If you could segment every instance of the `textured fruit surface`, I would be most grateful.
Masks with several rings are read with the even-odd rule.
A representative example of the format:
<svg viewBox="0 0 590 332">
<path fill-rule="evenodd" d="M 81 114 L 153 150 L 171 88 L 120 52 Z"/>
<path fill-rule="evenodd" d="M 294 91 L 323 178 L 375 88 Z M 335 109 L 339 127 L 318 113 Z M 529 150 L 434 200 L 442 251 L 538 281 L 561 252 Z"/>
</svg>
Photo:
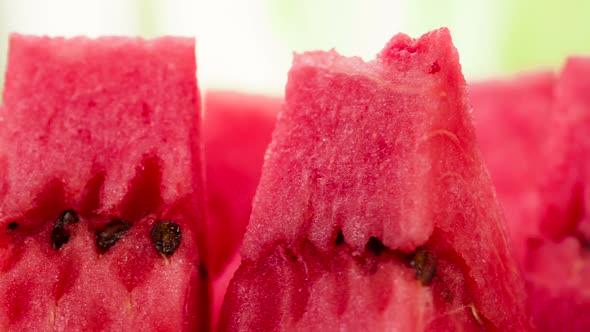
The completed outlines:
<svg viewBox="0 0 590 332">
<path fill-rule="evenodd" d="M 343 58 L 335 52 L 314 52 L 296 56 L 286 89 L 286 105 L 280 114 L 266 158 L 241 252 L 242 263 L 230 285 L 221 314 L 218 330 L 351 330 L 448 331 L 455 330 L 520 331 L 533 330 L 526 310 L 524 285 L 508 248 L 503 217 L 475 142 L 464 81 L 449 32 L 442 28 L 414 40 L 403 34 L 395 36 L 374 61 L 367 63 L 358 58 Z"/>
<path fill-rule="evenodd" d="M 553 92 L 556 79 L 551 71 L 524 75 L 510 80 L 478 82 L 469 85 L 469 93 L 473 108 L 473 115 L 477 139 L 500 201 L 505 213 L 509 231 L 514 243 L 515 254 L 519 261 L 523 261 L 528 245 L 526 239 L 537 235 L 538 231 L 537 225 L 543 211 L 541 211 L 539 189 L 546 176 L 550 154 L 549 144 L 554 136 L 555 128 L 550 124 L 553 119 Z"/>
<path fill-rule="evenodd" d="M 178 38 L 163 38 L 151 41 L 124 38 L 72 39 L 30 37 L 15 35 L 11 37 L 3 105 L 0 114 L 0 275 L 0 330 L 29 331 L 173 331 L 203 329 L 207 327 L 207 284 L 198 271 L 200 241 L 204 234 L 204 206 L 200 141 L 200 108 L 195 73 L 194 40 Z"/>
<path fill-rule="evenodd" d="M 227 290 L 231 280 L 235 274 L 241 262 L 241 258 L 237 250 L 230 261 L 225 267 L 223 272 L 211 280 L 211 327 L 214 332 L 218 323 L 219 317 Z"/>
<path fill-rule="evenodd" d="M 259 180 L 265 152 L 270 141 L 277 115 L 282 103 L 282 99 L 224 91 L 208 91 L 204 97 L 204 105 L 205 113 L 203 134 L 206 164 L 208 223 L 208 245 L 209 259 L 208 270 L 212 283 L 212 324 L 215 325 L 228 284 L 239 264 L 239 249 L 251 212 L 252 202 Z"/>
</svg>

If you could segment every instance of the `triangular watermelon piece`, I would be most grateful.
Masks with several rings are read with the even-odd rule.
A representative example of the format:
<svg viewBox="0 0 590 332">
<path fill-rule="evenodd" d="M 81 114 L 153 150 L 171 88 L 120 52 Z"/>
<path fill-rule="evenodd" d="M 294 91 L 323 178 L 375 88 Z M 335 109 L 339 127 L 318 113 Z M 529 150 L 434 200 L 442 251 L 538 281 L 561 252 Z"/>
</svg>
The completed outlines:
<svg viewBox="0 0 590 332">
<path fill-rule="evenodd" d="M 200 242 L 204 234 L 204 205 L 200 140 L 200 112 L 193 39 L 163 38 L 151 41 L 124 38 L 74 39 L 28 37 L 14 34 L 11 38 L 3 106 L 0 112 L 0 272 L 0 331 L 192 331 L 208 329 L 208 295 L 206 279 L 199 272 Z"/>
<path fill-rule="evenodd" d="M 208 250 L 209 256 L 208 271 L 212 284 L 212 325 L 215 326 L 229 282 L 239 265 L 240 259 L 238 252 L 251 212 L 252 202 L 259 180 L 265 152 L 270 141 L 277 114 L 282 104 L 282 99 L 256 95 L 214 90 L 206 92 L 204 96 L 204 106 L 205 112 L 203 136 L 206 162 L 208 227 Z"/>
<path fill-rule="evenodd" d="M 539 188 L 545 179 L 551 154 L 549 146 L 554 136 L 555 129 L 551 122 L 553 118 L 554 87 L 556 80 L 555 74 L 551 72 L 535 72 L 507 80 L 476 82 L 469 85 L 469 93 L 473 108 L 474 123 L 477 137 L 485 163 L 488 168 L 502 206 L 505 212 L 510 235 L 514 241 L 515 254 L 520 262 L 524 260 L 528 246 L 527 239 L 538 235 L 537 223 L 543 212 L 541 206 Z"/>
<path fill-rule="evenodd" d="M 217 330 L 294 330 L 443 331 L 466 330 L 528 331 L 533 329 L 527 313 L 524 286 L 507 244 L 504 220 L 477 147 L 466 94 L 466 87 L 448 30 L 441 29 L 414 40 L 403 34 L 395 36 L 375 60 L 367 63 L 358 58 L 345 58 L 334 52 L 314 52 L 296 56 L 286 89 L 286 106 L 280 114 L 267 156 L 241 252 L 242 263 L 230 285 Z"/>
</svg>

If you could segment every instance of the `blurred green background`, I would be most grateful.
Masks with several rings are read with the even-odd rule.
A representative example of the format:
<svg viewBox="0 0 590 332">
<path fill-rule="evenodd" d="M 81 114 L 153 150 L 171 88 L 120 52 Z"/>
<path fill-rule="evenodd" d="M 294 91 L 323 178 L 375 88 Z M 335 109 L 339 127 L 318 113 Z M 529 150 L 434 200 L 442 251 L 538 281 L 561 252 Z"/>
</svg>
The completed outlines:
<svg viewBox="0 0 590 332">
<path fill-rule="evenodd" d="M 590 0 L 505 0 L 489 1 L 467 0 L 208 0 L 174 0 L 166 1 L 144 0 L 98 0 L 94 1 L 66 0 L 41 1 L 37 0 L 0 0 L 0 76 L 3 81 L 7 46 L 7 39 L 10 32 L 58 36 L 88 35 L 94 37 L 102 35 L 125 35 L 151 37 L 162 35 L 175 35 L 196 36 L 197 42 L 198 74 L 202 88 L 219 88 L 277 95 L 282 93 L 293 52 L 333 48 L 346 55 L 358 55 L 370 60 L 395 33 L 404 32 L 416 37 L 429 30 L 442 26 L 449 26 L 460 54 L 465 76 L 470 80 L 509 75 L 518 71 L 542 68 L 559 68 L 567 55 L 575 54 L 590 54 Z"/>
</svg>

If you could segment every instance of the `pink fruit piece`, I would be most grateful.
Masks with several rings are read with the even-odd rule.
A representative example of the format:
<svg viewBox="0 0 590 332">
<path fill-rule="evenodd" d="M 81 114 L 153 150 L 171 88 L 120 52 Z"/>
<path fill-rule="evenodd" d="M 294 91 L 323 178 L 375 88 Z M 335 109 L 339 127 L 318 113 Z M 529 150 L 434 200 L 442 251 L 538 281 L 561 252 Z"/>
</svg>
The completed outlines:
<svg viewBox="0 0 590 332">
<path fill-rule="evenodd" d="M 206 159 L 208 203 L 210 261 L 208 265 L 210 276 L 215 277 L 220 274 L 239 248 L 252 208 L 252 202 L 260 176 L 265 151 L 270 142 L 277 115 L 283 99 L 224 91 L 210 91 L 205 94 L 204 99 L 205 116 L 204 121 L 204 146 Z"/>
<path fill-rule="evenodd" d="M 556 79 L 552 72 L 539 72 L 524 75 L 508 80 L 476 82 L 469 85 L 469 93 L 473 108 L 474 123 L 477 137 L 485 163 L 488 168 L 506 217 L 510 235 L 513 240 L 516 257 L 522 262 L 526 254 L 528 243 L 527 239 L 538 235 L 537 225 L 541 215 L 539 188 L 546 177 L 551 152 L 549 146 L 556 130 L 548 123 L 553 117 L 553 92 Z"/>
<path fill-rule="evenodd" d="M 588 134 L 590 127 L 590 58 L 569 58 L 555 86 L 554 115 L 551 123 L 554 141 L 550 144 L 551 158 L 547 159 L 549 165 L 540 191 L 541 203 L 541 212 L 535 229 L 538 236 L 527 238 L 528 248 L 527 255 L 523 261 L 528 288 L 530 292 L 531 309 L 541 331 L 586 331 L 590 323 L 590 229 L 588 187 L 590 180 L 590 165 L 587 161 L 587 157 L 590 153 L 590 142 Z"/>
<path fill-rule="evenodd" d="M 208 288 L 206 279 L 198 273 L 204 235 L 204 205 L 200 140 L 200 113 L 193 39 L 163 38 L 150 41 L 129 38 L 69 39 L 13 35 L 11 39 L 3 104 L 0 110 L 0 270 L 0 330 L 29 331 L 194 331 L 208 328 Z"/>
<path fill-rule="evenodd" d="M 223 303 L 229 284 L 240 264 L 241 258 L 238 251 L 236 251 L 234 256 L 231 260 L 225 267 L 223 273 L 211 280 L 211 325 L 213 332 L 218 324 L 219 317 Z"/>
<path fill-rule="evenodd" d="M 238 252 L 252 208 L 252 202 L 259 179 L 266 149 L 270 142 L 277 115 L 283 99 L 270 97 L 224 91 L 208 91 L 204 97 L 205 116 L 204 121 L 204 144 L 206 164 L 207 194 L 209 264 L 208 269 L 212 284 L 212 326 L 215 326 L 229 281 L 237 269 L 240 260 Z"/>
<path fill-rule="evenodd" d="M 286 90 L 286 105 L 280 114 L 267 155 L 241 252 L 242 262 L 228 289 L 218 327 L 220 331 L 320 330 L 479 331 L 534 331 L 527 312 L 524 285 L 507 244 L 504 220 L 478 149 L 470 116 L 465 84 L 448 29 L 439 29 L 414 40 L 403 34 L 394 37 L 374 61 L 366 63 L 359 58 L 345 58 L 334 52 L 312 52 L 295 56 Z"/>
</svg>

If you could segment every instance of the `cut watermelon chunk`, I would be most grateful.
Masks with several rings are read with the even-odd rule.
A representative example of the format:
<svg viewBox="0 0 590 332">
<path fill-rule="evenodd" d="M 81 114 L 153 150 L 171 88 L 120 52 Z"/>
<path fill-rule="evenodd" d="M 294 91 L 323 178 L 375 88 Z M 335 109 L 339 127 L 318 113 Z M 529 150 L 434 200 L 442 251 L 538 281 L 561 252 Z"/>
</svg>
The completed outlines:
<svg viewBox="0 0 590 332">
<path fill-rule="evenodd" d="M 551 163 L 543 179 L 545 180 L 541 190 L 542 217 L 537 220 L 537 237 L 526 238 L 530 248 L 523 262 L 530 293 L 531 309 L 541 331 L 586 331 L 590 325 L 590 225 L 588 189 L 590 182 L 590 165 L 587 161 L 587 157 L 590 153 L 590 142 L 588 134 L 590 127 L 590 58 L 571 58 L 567 63 L 556 84 L 554 108 L 555 115 L 554 128 L 556 140 L 551 146 Z"/>
<path fill-rule="evenodd" d="M 569 60 L 558 79 L 549 73 L 536 73 L 507 82 L 491 82 L 474 84 L 471 88 L 478 137 L 500 199 L 504 205 L 513 241 L 517 250 L 517 257 L 525 274 L 532 313 L 540 331 L 585 331 L 590 324 L 590 271 L 588 245 L 590 241 L 590 229 L 586 213 L 587 203 L 585 186 L 590 180 L 590 172 L 585 157 L 590 151 L 587 135 L 590 118 L 590 78 L 590 59 L 575 58 Z"/>
<path fill-rule="evenodd" d="M 171 331 L 208 329 L 207 282 L 199 272 L 200 239 L 204 236 L 202 168 L 199 131 L 200 121 L 199 100 L 195 74 L 194 41 L 190 39 L 166 38 L 149 41 L 122 38 L 72 39 L 30 37 L 15 35 L 11 38 L 3 106 L 0 112 L 0 299 L 0 330 L 27 331 Z"/>
<path fill-rule="evenodd" d="M 515 253 L 521 263 L 524 259 L 528 245 L 525 239 L 538 236 L 537 224 L 541 217 L 539 187 L 546 177 L 550 150 L 548 148 L 553 136 L 554 129 L 550 122 L 553 117 L 553 93 L 556 76 L 550 72 L 528 73 L 512 80 L 479 82 L 470 85 L 469 90 L 473 108 L 474 122 L 477 136 L 484 160 L 489 170 L 500 201 L 504 209 L 511 236 L 514 240 Z"/>
<path fill-rule="evenodd" d="M 533 329 L 527 313 L 524 286 L 507 245 L 504 222 L 488 176 L 477 149 L 466 97 L 466 87 L 448 30 L 442 28 L 414 41 L 402 33 L 391 40 L 375 61 L 364 63 L 360 58 L 343 58 L 335 52 L 314 52 L 296 56 L 286 90 L 286 105 L 279 117 L 254 201 L 253 210 L 241 252 L 242 263 L 230 285 L 221 314 L 218 330 L 365 330 L 434 331 L 471 330 L 525 331 Z"/>
<path fill-rule="evenodd" d="M 212 283 L 212 325 L 215 326 L 229 281 L 239 265 L 240 259 L 238 250 L 247 225 L 251 210 L 252 202 L 260 176 L 265 150 L 270 142 L 278 111 L 282 103 L 282 99 L 222 91 L 206 92 L 204 99 L 205 116 L 204 141 L 207 174 L 209 259 L 208 270 Z"/>
</svg>

